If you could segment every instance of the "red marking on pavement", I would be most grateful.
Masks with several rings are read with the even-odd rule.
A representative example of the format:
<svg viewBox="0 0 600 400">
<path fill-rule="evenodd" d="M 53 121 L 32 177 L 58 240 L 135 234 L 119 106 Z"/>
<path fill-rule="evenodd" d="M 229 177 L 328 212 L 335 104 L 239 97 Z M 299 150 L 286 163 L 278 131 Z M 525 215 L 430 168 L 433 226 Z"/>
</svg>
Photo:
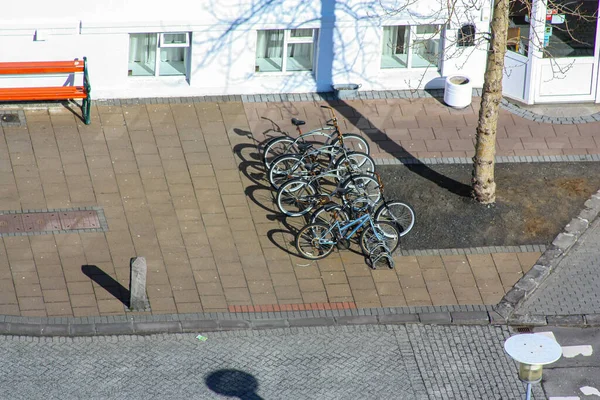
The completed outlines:
<svg viewBox="0 0 600 400">
<path fill-rule="evenodd" d="M 299 311 L 322 310 L 334 310 L 355 309 L 357 308 L 355 302 L 334 302 L 332 303 L 312 303 L 280 304 L 260 305 L 253 306 L 251 305 L 232 305 L 228 307 L 229 312 L 264 312 L 273 311 L 277 312 L 282 311 Z"/>
</svg>

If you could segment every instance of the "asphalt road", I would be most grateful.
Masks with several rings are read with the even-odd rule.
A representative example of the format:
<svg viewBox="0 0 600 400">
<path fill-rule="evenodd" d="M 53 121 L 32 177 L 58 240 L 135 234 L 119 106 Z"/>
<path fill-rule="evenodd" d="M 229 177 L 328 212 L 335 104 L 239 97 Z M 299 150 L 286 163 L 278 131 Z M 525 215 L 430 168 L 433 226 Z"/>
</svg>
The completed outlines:
<svg viewBox="0 0 600 400">
<path fill-rule="evenodd" d="M 551 332 L 555 339 L 562 347 L 563 355 L 557 362 L 544 368 L 544 372 L 542 385 L 546 394 L 550 400 L 571 400 L 596 399 L 600 398 L 600 329 L 596 328 L 581 329 L 574 328 L 539 327 L 534 332 Z"/>
</svg>

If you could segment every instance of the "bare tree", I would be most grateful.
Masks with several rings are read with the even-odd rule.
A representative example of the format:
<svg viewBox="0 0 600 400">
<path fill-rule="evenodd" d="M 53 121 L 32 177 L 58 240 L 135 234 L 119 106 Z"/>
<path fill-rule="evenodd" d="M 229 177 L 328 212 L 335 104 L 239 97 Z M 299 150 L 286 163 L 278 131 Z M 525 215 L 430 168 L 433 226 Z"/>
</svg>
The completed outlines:
<svg viewBox="0 0 600 400">
<path fill-rule="evenodd" d="M 489 48 L 484 79 L 476 138 L 473 175 L 472 181 L 474 198 L 481 203 L 486 204 L 495 202 L 496 183 L 494 178 L 497 124 L 500 104 L 502 99 L 502 83 L 506 50 L 508 22 L 509 0 L 494 0 Z"/>
</svg>

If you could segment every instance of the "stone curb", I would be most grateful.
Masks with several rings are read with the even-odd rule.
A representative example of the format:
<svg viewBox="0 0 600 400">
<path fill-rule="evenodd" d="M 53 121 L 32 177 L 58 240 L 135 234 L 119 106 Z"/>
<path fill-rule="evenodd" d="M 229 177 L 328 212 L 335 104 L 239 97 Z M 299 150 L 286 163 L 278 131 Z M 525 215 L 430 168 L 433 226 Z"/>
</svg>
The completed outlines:
<svg viewBox="0 0 600 400">
<path fill-rule="evenodd" d="M 552 243 L 544 252 L 533 267 L 520 279 L 495 307 L 495 311 L 510 322 L 535 325 L 541 320 L 541 316 L 529 315 L 513 315 L 521 304 L 534 293 L 537 289 L 560 264 L 565 256 L 598 216 L 600 212 L 600 190 L 589 198 L 584 204 L 584 209 L 564 227 L 563 232 L 559 233 Z M 590 321 L 595 321 L 595 317 L 591 317 Z M 552 318 L 551 315 L 542 319 Z"/>
<path fill-rule="evenodd" d="M 498 164 L 511 163 L 531 163 L 554 162 L 589 162 L 600 161 L 600 154 L 583 154 L 579 155 L 564 155 L 542 156 L 496 156 L 494 161 Z M 445 165 L 452 164 L 473 164 L 472 158 L 462 157 L 416 158 L 418 157 L 402 157 L 400 158 L 378 158 L 374 160 L 376 165 L 386 166 L 387 165 L 416 165 L 420 164 L 429 165 L 441 164 Z"/>
<path fill-rule="evenodd" d="M 163 333 L 200 333 L 221 331 L 274 329 L 296 327 L 346 326 L 357 325 L 389 325 L 422 324 L 463 326 L 468 325 L 478 325 L 543 326 L 547 325 L 556 326 L 583 327 L 600 326 L 600 314 L 557 316 L 534 316 L 502 318 L 488 306 L 477 306 L 487 311 L 440 311 L 413 313 L 398 313 L 399 309 L 382 308 L 369 309 L 374 315 L 364 315 L 360 311 L 365 309 L 339 310 L 324 311 L 307 312 L 310 316 L 293 317 L 295 313 L 271 313 L 267 316 L 250 316 L 240 313 L 223 313 L 223 319 L 184 319 L 190 315 L 181 314 L 179 319 L 158 321 L 142 321 L 132 317 L 125 321 L 78 323 L 71 321 L 64 323 L 50 323 L 46 321 L 34 322 L 18 322 L 26 317 L 13 317 L 11 322 L 0 322 L 0 335 L 47 337 L 67 337 L 129 335 L 147 335 Z"/>
</svg>

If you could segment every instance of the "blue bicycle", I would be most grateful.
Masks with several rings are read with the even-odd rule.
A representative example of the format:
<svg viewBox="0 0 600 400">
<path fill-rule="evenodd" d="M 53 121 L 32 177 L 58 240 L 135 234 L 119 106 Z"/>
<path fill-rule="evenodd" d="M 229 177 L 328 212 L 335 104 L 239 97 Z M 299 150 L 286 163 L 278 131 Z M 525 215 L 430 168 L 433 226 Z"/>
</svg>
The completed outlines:
<svg viewBox="0 0 600 400">
<path fill-rule="evenodd" d="M 390 255 L 399 245 L 400 234 L 395 224 L 385 221 L 374 221 L 371 211 L 366 213 L 351 221 L 341 221 L 337 218 L 332 224 L 313 223 L 305 226 L 296 234 L 295 246 L 299 253 L 307 259 L 316 260 L 325 258 L 333 251 L 334 247 L 349 248 L 351 239 L 359 230 L 363 229 L 359 241 L 362 251 L 370 258 L 374 252 L 379 252 L 383 250 Z"/>
</svg>

